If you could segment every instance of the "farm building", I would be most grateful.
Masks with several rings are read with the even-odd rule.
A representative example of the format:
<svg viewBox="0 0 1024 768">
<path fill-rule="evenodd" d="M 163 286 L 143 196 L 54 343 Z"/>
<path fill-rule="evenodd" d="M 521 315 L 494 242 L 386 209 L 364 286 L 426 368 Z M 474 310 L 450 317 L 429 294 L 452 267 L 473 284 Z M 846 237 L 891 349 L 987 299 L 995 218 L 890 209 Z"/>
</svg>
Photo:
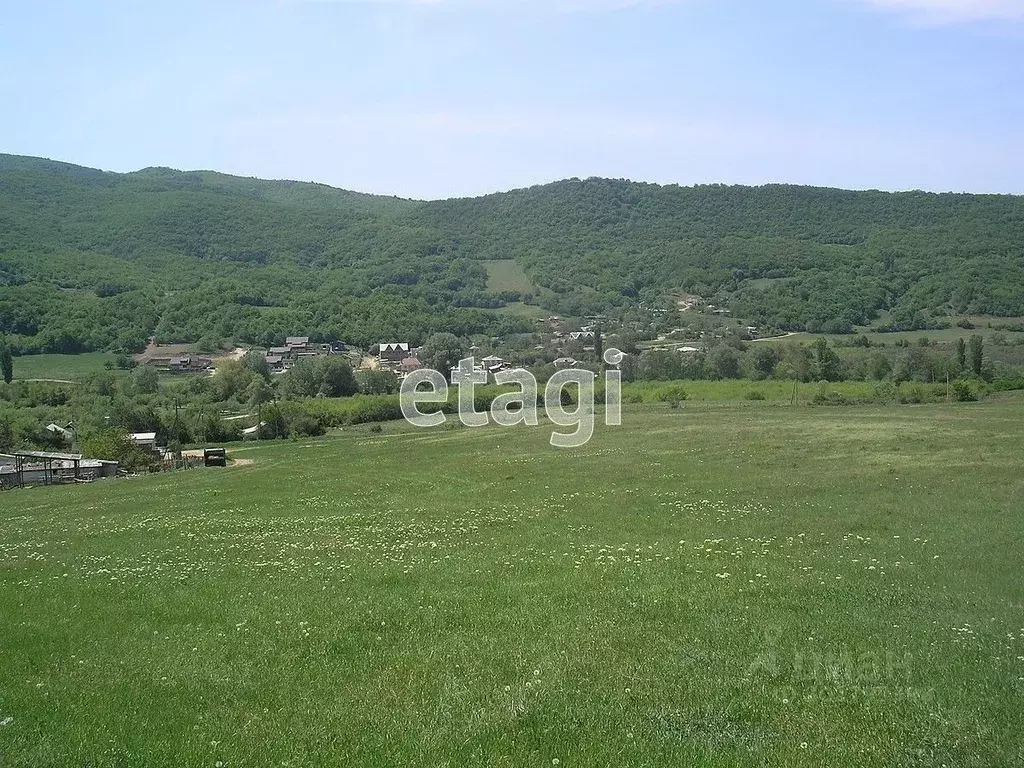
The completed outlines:
<svg viewBox="0 0 1024 768">
<path fill-rule="evenodd" d="M 74 444 L 76 437 L 75 429 L 73 423 L 68 423 L 66 426 L 62 427 L 54 423 L 50 423 L 44 428 L 51 434 L 62 442 L 70 446 Z"/>
<path fill-rule="evenodd" d="M 0 487 L 22 487 L 26 485 L 47 485 L 93 479 L 99 477 L 110 477 L 116 475 L 118 468 L 117 462 L 93 460 L 86 460 L 79 454 L 29 451 L 0 455 Z"/>
<path fill-rule="evenodd" d="M 133 433 L 128 436 L 130 442 L 137 448 L 148 453 L 155 458 L 160 458 L 162 454 L 161 450 L 157 445 L 157 436 L 155 432 L 146 432 L 144 433 Z"/>
<path fill-rule="evenodd" d="M 507 364 L 503 358 L 495 355 L 490 355 L 484 358 L 483 358 L 481 362 L 483 369 L 489 373 L 495 373 L 506 368 Z"/>
<path fill-rule="evenodd" d="M 163 357 L 153 357 L 147 362 L 159 371 L 171 373 L 199 373 L 208 371 L 212 369 L 212 358 L 207 356 L 191 355 L 186 355 Z"/>
</svg>

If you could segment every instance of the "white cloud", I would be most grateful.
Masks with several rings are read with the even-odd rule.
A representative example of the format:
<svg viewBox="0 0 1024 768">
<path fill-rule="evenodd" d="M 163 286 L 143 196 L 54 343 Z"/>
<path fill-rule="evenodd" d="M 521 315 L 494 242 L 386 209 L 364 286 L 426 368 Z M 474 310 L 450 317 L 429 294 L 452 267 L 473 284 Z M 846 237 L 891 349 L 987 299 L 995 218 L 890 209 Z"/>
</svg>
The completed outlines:
<svg viewBox="0 0 1024 768">
<path fill-rule="evenodd" d="M 962 22 L 1020 20 L 1024 19 L 1024 0 L 861 0 L 879 9 L 912 14 L 916 18 L 928 23 L 942 24 Z"/>
</svg>

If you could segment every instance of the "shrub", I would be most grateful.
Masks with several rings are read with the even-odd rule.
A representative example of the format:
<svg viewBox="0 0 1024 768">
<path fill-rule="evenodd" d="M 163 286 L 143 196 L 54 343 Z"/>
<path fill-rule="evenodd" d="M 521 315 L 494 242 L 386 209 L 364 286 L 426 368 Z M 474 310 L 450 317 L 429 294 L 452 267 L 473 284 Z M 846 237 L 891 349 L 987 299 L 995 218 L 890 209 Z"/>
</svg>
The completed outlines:
<svg viewBox="0 0 1024 768">
<path fill-rule="evenodd" d="M 920 385 L 916 384 L 909 387 L 905 392 L 901 392 L 900 401 L 903 404 L 919 404 L 926 401 L 926 395 L 924 389 Z"/>
<path fill-rule="evenodd" d="M 952 388 L 952 395 L 954 400 L 958 402 L 967 402 L 977 400 L 977 396 L 970 382 L 961 379 L 954 382 Z"/>
<path fill-rule="evenodd" d="M 851 405 L 854 401 L 842 394 L 838 392 L 821 389 L 813 396 L 811 402 L 815 405 L 823 405 L 832 406 Z"/>
<path fill-rule="evenodd" d="M 991 387 L 991 391 L 1012 391 L 1024 389 L 1024 378 L 999 378 L 992 382 Z"/>
<path fill-rule="evenodd" d="M 765 395 L 758 390 L 749 390 L 743 396 L 745 400 L 752 401 L 762 401 L 766 399 Z"/>
<path fill-rule="evenodd" d="M 679 402 L 687 400 L 687 391 L 680 385 L 669 385 L 659 389 L 657 395 L 657 399 L 662 402 L 675 403 L 674 407 L 678 407 Z"/>
</svg>

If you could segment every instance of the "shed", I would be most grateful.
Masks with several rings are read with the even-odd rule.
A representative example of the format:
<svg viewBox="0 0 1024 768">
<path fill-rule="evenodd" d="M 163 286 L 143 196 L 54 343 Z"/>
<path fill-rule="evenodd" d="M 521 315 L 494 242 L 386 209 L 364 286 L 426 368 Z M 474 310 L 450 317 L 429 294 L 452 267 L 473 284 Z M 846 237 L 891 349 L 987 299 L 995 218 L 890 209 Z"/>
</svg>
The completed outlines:
<svg viewBox="0 0 1024 768">
<path fill-rule="evenodd" d="M 27 451 L 0 455 L 0 457 L 9 460 L 3 463 L 7 466 L 2 473 L 4 475 L 3 484 L 23 486 L 27 483 L 40 483 L 44 485 L 74 480 L 81 477 L 81 465 L 83 458 L 81 454 Z"/>
</svg>

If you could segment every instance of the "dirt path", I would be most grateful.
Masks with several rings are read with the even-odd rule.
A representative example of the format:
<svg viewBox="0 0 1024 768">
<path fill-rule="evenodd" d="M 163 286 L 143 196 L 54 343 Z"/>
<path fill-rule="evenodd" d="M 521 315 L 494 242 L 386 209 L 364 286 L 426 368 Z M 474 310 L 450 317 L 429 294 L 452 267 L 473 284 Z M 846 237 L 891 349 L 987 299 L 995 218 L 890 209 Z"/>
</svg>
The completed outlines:
<svg viewBox="0 0 1024 768">
<path fill-rule="evenodd" d="M 774 341 L 783 339 L 799 335 L 806 335 L 806 332 L 789 332 L 779 336 L 766 337 L 762 338 L 754 339 L 747 343 L 753 343 L 767 341 Z"/>
</svg>

